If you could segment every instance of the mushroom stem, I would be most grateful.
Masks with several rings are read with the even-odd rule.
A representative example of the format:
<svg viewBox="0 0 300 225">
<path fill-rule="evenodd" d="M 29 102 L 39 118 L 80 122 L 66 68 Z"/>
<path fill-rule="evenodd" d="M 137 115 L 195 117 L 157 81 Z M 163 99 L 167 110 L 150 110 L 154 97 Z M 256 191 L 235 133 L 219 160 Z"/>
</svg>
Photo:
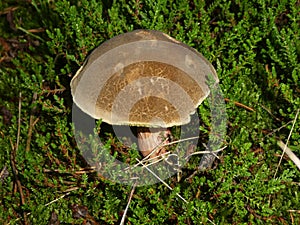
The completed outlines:
<svg viewBox="0 0 300 225">
<path fill-rule="evenodd" d="M 144 157 L 148 156 L 151 153 L 150 158 L 153 158 L 158 156 L 164 153 L 166 153 L 166 151 L 165 147 L 157 147 L 160 145 L 164 142 L 167 143 L 169 142 L 170 132 L 170 130 L 165 128 L 156 128 L 138 127 L 137 130 L 138 144 L 141 152 Z M 155 148 L 155 152 L 152 153 L 152 152 Z"/>
</svg>

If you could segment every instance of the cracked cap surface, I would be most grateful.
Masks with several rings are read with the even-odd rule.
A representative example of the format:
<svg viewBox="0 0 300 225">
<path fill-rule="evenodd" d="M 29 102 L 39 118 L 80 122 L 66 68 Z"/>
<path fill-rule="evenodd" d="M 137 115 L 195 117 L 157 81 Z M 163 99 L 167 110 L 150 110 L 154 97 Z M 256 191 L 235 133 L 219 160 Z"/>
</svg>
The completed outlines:
<svg viewBox="0 0 300 225">
<path fill-rule="evenodd" d="M 196 109 L 209 94 L 209 88 L 207 84 L 209 74 L 218 82 L 216 73 L 212 65 L 199 53 L 194 49 L 178 41 L 159 31 L 143 30 L 137 30 L 132 32 L 126 33 L 115 37 L 105 42 L 93 51 L 71 81 L 71 90 L 74 102 L 78 105 L 81 110 L 93 117 L 113 125 L 126 125 L 150 127 L 170 127 L 176 125 L 182 125 L 190 122 L 190 115 L 194 113 Z"/>
</svg>

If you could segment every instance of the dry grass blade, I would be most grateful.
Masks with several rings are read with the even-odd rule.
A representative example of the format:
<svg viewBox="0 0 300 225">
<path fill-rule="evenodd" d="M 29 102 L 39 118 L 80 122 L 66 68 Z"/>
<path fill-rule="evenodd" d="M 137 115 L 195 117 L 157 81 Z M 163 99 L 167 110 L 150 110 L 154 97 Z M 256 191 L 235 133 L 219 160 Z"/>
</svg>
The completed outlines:
<svg viewBox="0 0 300 225">
<path fill-rule="evenodd" d="M 154 148 L 153 149 L 150 153 L 150 155 L 149 153 L 146 157 L 145 156 L 143 160 L 145 160 L 149 159 L 157 150 L 163 148 L 161 147 L 165 147 L 164 146 L 167 141 L 167 139 L 164 140 Z M 153 159 L 155 157 L 150 158 Z"/>
<path fill-rule="evenodd" d="M 214 153 L 217 153 L 224 150 L 224 149 L 228 147 L 226 146 L 223 147 L 217 150 L 213 151 L 208 151 L 210 150 L 204 151 L 202 151 L 194 152 L 187 156 L 188 157 L 201 154 L 213 154 L 216 156 L 214 157 L 220 158 Z"/>
<path fill-rule="evenodd" d="M 300 171 L 300 159 L 293 153 L 291 149 L 287 147 L 288 146 L 281 141 L 278 141 L 277 143 L 280 148 L 284 151 L 295 164 L 299 169 Z"/>
<path fill-rule="evenodd" d="M 287 146 L 292 133 L 297 119 L 299 114 L 300 109 L 298 109 L 294 120 L 292 126 L 291 130 L 289 134 L 288 138 L 283 150 L 281 157 L 276 169 L 274 176 L 274 178 L 276 177 L 278 170 L 284 155 L 286 152 Z"/>
<path fill-rule="evenodd" d="M 150 159 L 149 159 L 152 154 L 159 148 L 168 146 L 182 142 L 199 138 L 200 137 L 191 137 L 189 138 L 183 139 L 164 144 L 165 141 L 160 144 L 153 149 L 149 155 L 143 158 L 143 159 L 133 166 L 133 168 L 138 166 L 142 164 L 143 163 L 151 162 L 151 164 L 151 165 L 163 160 L 168 157 L 165 157 L 170 155 L 170 152 L 167 152 L 154 157 Z M 129 169 L 131 167 L 127 167 L 125 170 Z M 148 167 L 150 164 L 147 164 Z M 210 151 L 209 153 L 211 153 Z"/>
<path fill-rule="evenodd" d="M 51 173 L 68 174 L 76 174 L 76 175 L 80 174 L 95 173 L 96 171 L 96 167 L 88 167 L 86 168 L 80 168 L 79 170 L 75 171 L 66 171 L 57 169 L 53 170 L 47 169 L 43 169 L 43 172 L 47 173 Z"/>
<path fill-rule="evenodd" d="M 296 213 L 300 214 L 300 210 L 286 210 L 289 212 Z"/>
<path fill-rule="evenodd" d="M 160 147 L 163 147 L 175 144 L 190 140 L 192 140 L 199 139 L 198 135 L 197 137 L 193 137 L 182 139 L 175 141 L 173 141 L 169 143 L 163 145 Z"/>
<path fill-rule="evenodd" d="M 265 105 L 259 104 L 262 108 L 268 112 L 272 117 L 278 121 L 279 121 L 281 120 L 277 118 L 271 111 L 271 110 L 264 106 Z"/>
<path fill-rule="evenodd" d="M 121 220 L 120 225 L 124 225 L 126 215 L 131 201 L 133 194 L 135 190 L 135 188 L 137 184 L 137 182 L 135 182 L 132 188 L 128 201 L 127 205 L 125 209 Z"/>
<path fill-rule="evenodd" d="M 170 186 L 163 180 L 151 170 L 146 166 L 148 165 L 144 165 L 140 160 L 136 159 L 139 162 L 155 177 L 168 188 L 168 189 L 173 190 L 171 186 Z M 183 201 L 188 204 L 189 202 L 180 195 L 181 194 L 176 193 L 177 196 Z M 215 225 L 215 223 L 208 218 L 206 219 L 211 223 Z M 195 207 L 194 209 L 198 212 L 199 212 Z"/>
<path fill-rule="evenodd" d="M 48 206 L 62 199 L 67 196 L 72 192 L 70 191 L 74 191 L 76 189 L 72 189 L 74 190 L 71 190 L 67 193 L 62 195 L 62 196 L 59 197 L 44 205 L 44 207 Z M 21 218 L 18 218 L 13 221 L 12 220 L 8 223 L 5 225 L 11 225 L 9 224 L 16 223 L 18 220 L 19 222 Z M 27 213 L 26 216 L 32 215 L 31 214 L 31 213 Z"/>
<path fill-rule="evenodd" d="M 141 165 L 142 165 L 155 177 L 168 188 L 168 189 L 173 190 L 172 187 L 171 187 L 163 180 L 151 170 L 146 166 L 148 165 L 143 164 L 140 160 L 136 159 L 137 161 L 141 163 Z M 186 203 L 187 203 L 189 202 L 180 195 L 181 194 L 176 193 L 177 196 Z"/>
</svg>

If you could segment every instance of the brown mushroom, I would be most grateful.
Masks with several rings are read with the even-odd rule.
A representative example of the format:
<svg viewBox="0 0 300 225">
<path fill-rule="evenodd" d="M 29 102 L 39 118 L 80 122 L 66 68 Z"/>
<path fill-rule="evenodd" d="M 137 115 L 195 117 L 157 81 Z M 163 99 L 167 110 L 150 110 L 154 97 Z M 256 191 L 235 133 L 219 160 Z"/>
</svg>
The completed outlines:
<svg viewBox="0 0 300 225">
<path fill-rule="evenodd" d="M 105 42 L 93 51 L 71 81 L 71 90 L 74 102 L 80 109 L 94 118 L 99 119 L 111 125 L 126 125 L 138 127 L 138 142 L 140 150 L 144 156 L 151 154 L 150 159 L 166 151 L 164 148 L 158 148 L 155 152 L 151 153 L 153 149 L 163 141 L 169 134 L 168 128 L 186 124 L 190 121 L 190 117 L 201 103 L 209 94 L 208 78 L 210 74 L 218 82 L 216 73 L 212 65 L 199 53 L 194 49 L 182 43 L 159 31 L 147 30 L 135 30 L 135 31 L 119 35 Z"/>
</svg>

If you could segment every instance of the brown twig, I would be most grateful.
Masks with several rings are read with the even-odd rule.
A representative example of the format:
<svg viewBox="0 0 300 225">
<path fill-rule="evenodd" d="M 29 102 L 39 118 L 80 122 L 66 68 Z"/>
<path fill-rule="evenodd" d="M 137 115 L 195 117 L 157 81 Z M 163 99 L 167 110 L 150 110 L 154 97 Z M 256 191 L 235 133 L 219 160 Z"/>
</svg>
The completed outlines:
<svg viewBox="0 0 300 225">
<path fill-rule="evenodd" d="M 28 32 L 33 33 L 38 33 L 43 32 L 47 29 L 43 28 L 32 28 L 34 29 L 29 29 Z"/>
<path fill-rule="evenodd" d="M 22 188 L 22 185 L 18 176 L 18 171 L 16 167 L 16 162 L 15 160 L 16 156 L 19 146 L 20 135 L 21 119 L 21 98 L 22 96 L 20 92 L 19 97 L 19 104 L 18 111 L 19 109 L 18 118 L 18 124 L 17 137 L 16 146 L 14 146 L 11 139 L 10 140 L 11 145 L 12 149 L 10 157 L 11 166 L 15 181 L 16 184 L 20 195 L 20 202 L 22 206 L 25 205 L 25 199 Z M 23 216 L 24 224 L 27 225 L 28 223 L 27 219 L 27 215 L 25 211 L 23 211 Z"/>
<path fill-rule="evenodd" d="M 237 106 L 245 109 L 248 111 L 254 112 L 255 110 L 254 109 L 239 102 L 234 101 L 233 103 Z M 226 101 L 224 102 L 231 102 L 231 100 L 227 98 L 223 99 Z"/>
<path fill-rule="evenodd" d="M 2 11 L 0 11 L 0 15 L 8 14 L 9 13 L 18 9 L 20 7 L 15 6 L 17 7 L 10 7 L 6 8 Z"/>
<path fill-rule="evenodd" d="M 43 89 L 43 90 L 42 94 L 46 94 L 47 97 L 52 94 L 52 95 L 56 95 L 55 94 L 64 92 L 66 89 L 67 88 L 64 87 L 60 88 L 56 88 L 52 90 L 53 89 L 49 89 L 47 88 Z"/>
</svg>

